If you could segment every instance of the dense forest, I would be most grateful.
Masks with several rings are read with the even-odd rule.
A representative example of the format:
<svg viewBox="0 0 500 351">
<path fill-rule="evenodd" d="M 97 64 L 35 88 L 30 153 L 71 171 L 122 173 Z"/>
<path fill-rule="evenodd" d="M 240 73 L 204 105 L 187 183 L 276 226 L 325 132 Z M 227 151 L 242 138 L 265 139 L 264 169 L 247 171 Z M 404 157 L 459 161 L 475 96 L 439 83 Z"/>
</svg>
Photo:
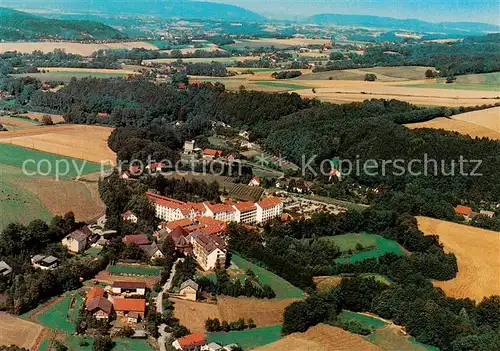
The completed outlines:
<svg viewBox="0 0 500 351">
<path fill-rule="evenodd" d="M 366 49 L 362 56 L 351 52 L 348 59 L 337 57 L 338 60 L 330 61 L 324 65 L 315 67 L 315 72 L 364 67 L 387 66 L 424 66 L 435 67 L 443 77 L 463 74 L 496 72 L 500 70 L 500 34 L 490 34 L 483 37 L 468 37 L 463 40 L 452 44 L 432 43 L 383 44 L 373 46 Z"/>
<path fill-rule="evenodd" d="M 0 7 L 0 38 L 6 40 L 35 39 L 45 39 L 49 38 L 68 39 L 83 39 L 98 40 L 121 39 L 126 38 L 121 32 L 111 27 L 99 22 L 80 20 L 68 20 L 50 19 L 6 8 Z"/>
<path fill-rule="evenodd" d="M 448 298 L 440 289 L 432 287 L 431 280 L 447 280 L 453 278 L 458 271 L 455 256 L 444 252 L 437 236 L 425 236 L 418 228 L 415 218 L 407 214 L 400 215 L 392 211 L 381 211 L 369 209 L 361 213 L 354 210 L 338 215 L 323 213 L 315 215 L 310 219 L 266 226 L 263 234 L 234 225 L 227 232 L 230 248 L 313 294 L 304 301 L 294 303 L 285 310 L 283 328 L 284 333 L 302 332 L 319 323 L 337 324 L 337 314 L 344 309 L 355 311 L 372 312 L 404 326 L 407 331 L 421 342 L 437 346 L 442 350 L 464 351 L 469 350 L 493 350 L 500 342 L 498 331 L 500 327 L 500 300 L 498 296 L 489 297 L 476 305 L 473 300 Z M 394 254 L 386 254 L 376 259 L 367 259 L 359 262 L 336 264 L 333 259 L 338 256 L 339 249 L 327 237 L 362 231 L 367 231 L 396 241 L 412 253 L 408 256 L 398 256 Z M 319 294 L 313 292 L 314 284 L 311 277 L 319 275 L 335 275 L 345 273 L 353 276 L 342 280 L 341 285 L 327 293 Z M 391 279 L 392 283 L 388 286 L 371 278 L 359 278 L 360 273 L 379 273 Z"/>
</svg>

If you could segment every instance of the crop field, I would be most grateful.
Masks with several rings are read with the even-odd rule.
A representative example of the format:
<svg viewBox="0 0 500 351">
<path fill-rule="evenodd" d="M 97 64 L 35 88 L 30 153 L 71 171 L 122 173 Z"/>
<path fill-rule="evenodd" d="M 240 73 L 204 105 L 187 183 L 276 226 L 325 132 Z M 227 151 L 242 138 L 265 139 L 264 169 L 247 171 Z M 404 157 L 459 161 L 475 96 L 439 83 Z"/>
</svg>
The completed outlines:
<svg viewBox="0 0 500 351">
<path fill-rule="evenodd" d="M 88 162 L 69 157 L 62 157 L 58 155 L 9 144 L 0 144 L 0 164 L 4 164 L 23 169 L 32 173 L 36 172 L 40 175 L 55 176 L 58 168 L 63 173 L 68 172 L 63 176 L 67 178 L 89 173 L 97 172 L 101 169 L 99 164 Z M 64 160 L 68 161 L 69 165 L 58 164 Z"/>
<path fill-rule="evenodd" d="M 310 328 L 305 333 L 294 333 L 287 336 L 280 340 L 262 347 L 256 348 L 255 351 L 342 351 L 377 351 L 381 349 L 364 338 L 360 335 L 347 332 L 340 328 L 324 324 L 320 324 Z"/>
<path fill-rule="evenodd" d="M 152 267 L 124 265 L 110 265 L 107 270 L 113 274 L 120 275 L 128 275 L 149 276 L 159 276 L 162 271 L 158 268 Z"/>
<path fill-rule="evenodd" d="M 240 184 L 232 183 L 225 182 L 224 185 L 229 197 L 232 198 L 243 201 L 258 201 L 262 194 L 264 189 L 260 187 L 252 187 L 244 184 Z"/>
<path fill-rule="evenodd" d="M 133 281 L 144 282 L 148 288 L 152 289 L 156 285 L 159 280 L 159 276 L 148 276 L 140 275 L 142 276 L 134 275 L 127 275 L 113 274 L 108 271 L 102 271 L 97 274 L 96 279 L 98 282 L 104 285 L 111 285 L 113 282 L 118 281 L 132 282 Z"/>
<path fill-rule="evenodd" d="M 304 296 L 304 293 L 298 288 L 294 286 L 282 278 L 271 272 L 261 267 L 256 265 L 236 254 L 232 254 L 232 262 L 237 266 L 243 270 L 251 269 L 262 284 L 267 284 L 274 290 L 276 294 L 276 298 L 280 299 L 301 298 Z"/>
<path fill-rule="evenodd" d="M 205 63 L 218 62 L 226 64 L 232 64 L 239 61 L 249 61 L 247 60 L 256 61 L 261 58 L 258 56 L 233 56 L 231 57 L 226 57 L 204 58 L 185 58 L 181 59 L 185 62 L 200 63 Z M 161 59 L 151 59 L 142 61 L 145 63 L 169 63 L 174 62 L 178 60 L 178 58 L 165 58 Z"/>
<path fill-rule="evenodd" d="M 275 87 L 283 89 L 284 91 L 289 90 L 293 90 L 306 89 L 310 88 L 308 86 L 291 83 L 290 84 L 290 80 L 286 80 L 285 82 L 277 81 L 262 81 L 254 82 L 251 84 L 256 85 L 268 87 Z"/>
<path fill-rule="evenodd" d="M 325 39 L 307 39 L 299 38 L 287 39 L 265 38 L 258 39 L 247 39 L 235 40 L 235 43 L 222 46 L 225 48 L 238 49 L 253 48 L 268 47 L 273 46 L 277 49 L 286 49 L 295 46 L 319 45 L 326 44 L 330 43 L 330 41 Z"/>
<path fill-rule="evenodd" d="M 205 321 L 209 318 L 217 318 L 221 321 L 221 316 L 219 312 L 219 306 L 215 304 L 181 300 L 182 299 L 171 299 L 174 303 L 174 317 L 179 319 L 180 323 L 188 328 L 192 332 L 205 332 Z M 237 320 L 239 317 L 234 320 Z"/>
<path fill-rule="evenodd" d="M 374 332 L 366 337 L 366 339 L 374 343 L 383 350 L 394 350 L 417 351 L 439 351 L 439 349 L 435 347 L 417 342 L 413 337 L 407 337 L 403 335 L 400 328 L 394 325 L 388 325 L 378 329 Z"/>
<path fill-rule="evenodd" d="M 156 46 L 146 42 L 126 42 L 112 43 L 90 44 L 67 42 L 2 42 L 0 45 L 0 54 L 9 51 L 17 51 L 23 53 L 31 53 L 36 50 L 41 51 L 45 53 L 54 51 L 56 49 L 61 49 L 68 53 L 79 54 L 85 56 L 89 56 L 94 52 L 100 49 L 125 49 L 142 48 L 150 50 L 158 50 Z"/>
<path fill-rule="evenodd" d="M 283 313 L 286 307 L 292 303 L 297 301 L 300 299 L 262 299 L 242 297 L 235 298 L 224 296 L 220 296 L 218 299 L 218 304 L 219 314 L 222 319 L 233 321 L 237 320 L 240 318 L 253 319 L 257 326 L 267 326 L 282 323 L 283 317 Z"/>
<path fill-rule="evenodd" d="M 24 116 L 29 118 L 35 121 L 41 121 L 42 117 L 47 113 L 33 112 L 29 112 L 20 114 L 16 115 L 11 116 L 15 118 L 18 116 Z M 64 123 L 65 121 L 62 115 L 53 114 L 46 114 L 49 115 L 50 116 L 54 124 L 55 123 Z"/>
<path fill-rule="evenodd" d="M 427 128 L 440 129 L 448 131 L 455 132 L 475 138 L 481 138 L 485 137 L 494 140 L 500 140 L 500 131 L 495 131 L 491 129 L 475 124 L 471 123 L 461 120 L 453 118 L 439 117 L 428 121 L 408 124 L 405 124 L 405 126 L 410 129 Z"/>
<path fill-rule="evenodd" d="M 486 128 L 500 134 L 500 107 L 495 107 L 489 109 L 474 111 L 461 114 L 451 117 L 457 121 L 461 121 L 473 124 L 482 127 Z"/>
<path fill-rule="evenodd" d="M 425 71 L 428 69 L 432 69 L 431 67 L 413 66 L 401 66 L 397 67 L 379 67 L 355 69 L 337 70 L 312 73 L 307 75 L 303 75 L 293 80 L 331 80 L 347 80 L 364 81 L 365 74 L 372 73 L 377 76 L 377 81 L 386 82 L 391 82 L 415 80 L 421 80 L 425 78 Z"/>
<path fill-rule="evenodd" d="M 446 281 L 435 281 L 434 285 L 441 288 L 448 296 L 459 298 L 469 298 L 474 299 L 478 302 L 484 297 L 500 294 L 500 261 L 497 256 L 500 251 L 499 233 L 497 232 L 426 217 L 418 216 L 417 219 L 420 230 L 429 235 L 433 234 L 438 235 L 444 246 L 445 251 L 454 253 L 457 259 L 458 271 L 456 278 Z"/>
<path fill-rule="evenodd" d="M 262 327 L 253 329 L 249 329 L 241 331 L 232 331 L 227 333 L 223 332 L 207 333 L 206 336 L 207 341 L 211 342 L 215 342 L 221 345 L 233 344 L 235 343 L 241 346 L 245 350 L 253 349 L 257 347 L 273 343 L 281 338 L 281 325 L 273 325 L 275 326 Z"/>
<path fill-rule="evenodd" d="M 434 82 L 426 84 L 410 85 L 407 87 L 433 88 L 440 89 L 449 89 L 456 90 L 454 89 L 465 90 L 480 90 L 500 92 L 500 72 L 493 72 L 495 73 L 475 74 L 457 76 L 455 83 L 446 84 L 445 79 L 441 78 L 436 79 Z"/>
<path fill-rule="evenodd" d="M 15 345 L 22 348 L 31 349 L 37 344 L 37 340 L 44 331 L 43 326 L 22 319 L 2 312 L 0 312 L 0 345 Z"/>
<path fill-rule="evenodd" d="M 33 120 L 21 118 L 9 117 L 4 116 L 0 117 L 0 124 L 9 131 L 20 130 L 20 129 L 31 128 L 39 124 L 38 122 Z"/>
<path fill-rule="evenodd" d="M 447 106 L 451 107 L 468 106 L 473 106 L 487 104 L 494 104 L 498 102 L 499 93 L 495 91 L 463 90 L 437 89 L 431 86 L 423 88 L 415 87 L 409 87 L 408 82 L 372 82 L 341 80 L 301 80 L 300 84 L 316 88 L 314 93 L 309 89 L 295 91 L 304 97 L 313 98 L 334 103 L 363 101 L 369 99 L 396 99 L 409 102 L 417 105 L 428 106 Z M 428 83 L 425 81 L 414 81 L 416 85 L 419 82 Z"/>
<path fill-rule="evenodd" d="M 65 156 L 71 163 L 71 158 L 99 163 L 103 162 L 106 165 L 113 164 L 116 159 L 116 154 L 107 146 L 107 140 L 113 129 L 112 128 L 97 126 L 74 125 L 40 126 L 34 125 L 33 128 L 27 128 L 20 130 L 3 132 L 0 135 L 0 151 L 4 147 L 22 146 L 15 154 L 22 159 L 15 161 L 15 166 L 20 166 L 25 159 L 36 157 L 33 153 L 43 151 L 37 156 L 52 159 L 61 158 L 53 154 Z M 86 162 L 83 174 L 98 171 L 100 170 L 100 165 Z M 0 163 L 7 163 L 2 161 L 3 157 L 0 157 Z M 81 165 L 81 160 L 77 162 Z M 20 150 L 29 150 L 21 152 Z M 32 153 L 29 156 L 28 151 Z M 30 150 L 24 148 L 35 149 Z"/>
</svg>

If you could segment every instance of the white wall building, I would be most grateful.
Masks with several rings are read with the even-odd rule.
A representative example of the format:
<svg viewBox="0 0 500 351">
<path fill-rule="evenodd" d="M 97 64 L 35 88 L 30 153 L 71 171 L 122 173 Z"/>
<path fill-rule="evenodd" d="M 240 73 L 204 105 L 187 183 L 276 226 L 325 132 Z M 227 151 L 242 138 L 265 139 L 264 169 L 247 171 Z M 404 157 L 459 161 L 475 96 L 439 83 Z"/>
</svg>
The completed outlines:
<svg viewBox="0 0 500 351">
<path fill-rule="evenodd" d="M 283 211 L 283 205 L 280 199 L 275 197 L 269 197 L 271 198 L 266 198 L 259 202 L 255 204 L 257 209 L 256 212 L 256 221 L 259 223 L 265 222 L 274 218 L 280 216 Z"/>
</svg>

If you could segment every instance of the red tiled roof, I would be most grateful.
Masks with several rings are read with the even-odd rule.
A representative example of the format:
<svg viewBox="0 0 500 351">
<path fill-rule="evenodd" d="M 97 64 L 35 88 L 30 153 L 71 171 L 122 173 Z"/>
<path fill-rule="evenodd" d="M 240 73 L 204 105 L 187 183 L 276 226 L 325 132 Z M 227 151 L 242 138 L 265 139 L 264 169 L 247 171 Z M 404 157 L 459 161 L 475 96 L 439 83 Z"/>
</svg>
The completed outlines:
<svg viewBox="0 0 500 351">
<path fill-rule="evenodd" d="M 222 151 L 221 150 L 211 149 L 204 149 L 203 151 L 203 155 L 210 156 L 220 156 L 222 155 Z"/>
<path fill-rule="evenodd" d="M 185 219 L 181 219 L 173 221 L 167 222 L 162 222 L 161 224 L 162 228 L 168 228 L 169 230 L 173 230 L 178 227 L 186 227 L 190 225 L 192 225 L 193 222 L 192 219 L 186 218 Z"/>
<path fill-rule="evenodd" d="M 146 283 L 144 282 L 136 282 L 118 281 L 114 281 L 112 287 L 115 288 L 134 289 L 142 288 L 146 288 Z"/>
<path fill-rule="evenodd" d="M 262 208 L 265 209 L 274 207 L 280 204 L 281 202 L 280 198 L 276 197 L 268 197 L 270 198 L 266 198 L 256 204 Z"/>
<path fill-rule="evenodd" d="M 462 214 L 460 215 L 468 216 L 471 214 L 472 210 L 472 208 L 467 206 L 459 205 L 457 205 L 454 209 L 457 214 Z"/>
<path fill-rule="evenodd" d="M 188 235 L 188 231 L 184 229 L 180 226 L 179 226 L 172 230 L 172 232 L 170 234 L 173 240 L 175 241 L 177 238 L 186 236 Z"/>
<path fill-rule="evenodd" d="M 93 312 L 97 309 L 99 309 L 103 311 L 109 316 L 112 310 L 113 306 L 111 302 L 107 299 L 101 296 L 98 296 L 89 301 L 86 305 L 87 310 Z"/>
<path fill-rule="evenodd" d="M 130 165 L 129 170 L 130 172 L 134 174 L 139 174 L 141 173 L 141 169 L 139 167 L 131 166 Z"/>
<path fill-rule="evenodd" d="M 87 296 L 86 303 L 87 304 L 92 300 L 97 297 L 103 297 L 105 292 L 104 289 L 98 286 L 94 286 L 96 287 L 92 287 L 92 289 L 88 292 Z"/>
<path fill-rule="evenodd" d="M 125 236 L 122 240 L 125 244 L 134 243 L 138 245 L 145 245 L 149 244 L 149 239 L 147 235 L 143 234 L 137 234 L 133 235 L 125 235 Z"/>
<path fill-rule="evenodd" d="M 140 312 L 144 313 L 146 308 L 146 303 L 145 299 L 120 298 L 115 298 L 113 301 L 113 306 L 116 311 L 133 311 Z"/>
<path fill-rule="evenodd" d="M 215 215 L 215 213 L 226 212 L 233 212 L 235 211 L 232 207 L 231 205 L 222 203 L 218 203 L 220 204 L 213 204 L 215 205 L 209 204 L 207 204 L 207 206 Z"/>
<path fill-rule="evenodd" d="M 149 192 L 146 192 L 146 196 L 152 201 L 159 205 L 170 208 L 180 208 L 185 206 L 187 204 L 183 202 L 175 199 L 174 199 L 163 196 L 153 193 Z"/>
<path fill-rule="evenodd" d="M 247 202 L 240 202 L 234 205 L 240 212 L 246 212 L 251 211 L 256 209 L 255 204 L 254 202 L 249 201 Z"/>
<path fill-rule="evenodd" d="M 253 176 L 251 180 L 254 180 L 260 183 L 261 182 L 259 177 L 255 176 Z"/>
<path fill-rule="evenodd" d="M 213 224 L 209 224 L 203 228 L 200 228 L 201 231 L 207 235 L 211 235 L 220 233 L 226 230 L 226 225 Z"/>
<path fill-rule="evenodd" d="M 206 342 L 204 334 L 200 332 L 198 332 L 176 339 L 179 344 L 183 349 L 187 349 L 199 347 L 204 345 Z"/>
<path fill-rule="evenodd" d="M 155 169 L 160 167 L 160 168 L 165 166 L 165 164 L 160 162 L 156 163 L 152 163 L 146 167 L 150 169 Z"/>
</svg>

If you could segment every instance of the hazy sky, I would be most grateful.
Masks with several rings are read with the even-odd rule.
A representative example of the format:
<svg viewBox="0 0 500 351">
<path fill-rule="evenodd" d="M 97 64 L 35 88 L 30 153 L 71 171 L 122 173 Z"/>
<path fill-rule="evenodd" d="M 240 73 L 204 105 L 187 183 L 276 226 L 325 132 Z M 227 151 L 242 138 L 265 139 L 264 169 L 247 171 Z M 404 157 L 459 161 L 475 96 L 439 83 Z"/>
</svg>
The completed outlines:
<svg viewBox="0 0 500 351">
<path fill-rule="evenodd" d="M 273 18 L 293 18 L 297 16 L 302 17 L 313 14 L 322 13 L 359 14 L 384 16 L 402 18 L 416 18 L 432 22 L 459 21 L 467 21 L 500 24 L 500 0 L 495 0 L 210 0 L 208 1 L 238 5 Z"/>
</svg>

